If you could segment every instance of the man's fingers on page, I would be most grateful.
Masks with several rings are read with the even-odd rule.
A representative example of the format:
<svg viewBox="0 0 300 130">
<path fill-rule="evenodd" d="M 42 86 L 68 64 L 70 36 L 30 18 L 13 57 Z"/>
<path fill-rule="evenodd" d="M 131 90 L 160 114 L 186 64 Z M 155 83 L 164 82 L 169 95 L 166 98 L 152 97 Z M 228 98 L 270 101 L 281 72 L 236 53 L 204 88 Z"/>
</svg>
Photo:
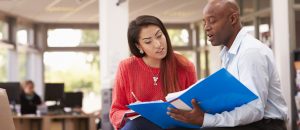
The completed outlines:
<svg viewBox="0 0 300 130">
<path fill-rule="evenodd" d="M 170 117 L 174 119 L 179 121 L 186 122 L 186 118 L 181 114 L 176 114 L 170 113 L 170 115 L 169 113 Z"/>
<path fill-rule="evenodd" d="M 199 108 L 197 101 L 194 99 L 192 99 L 192 102 L 191 102 L 194 109 L 196 110 L 200 110 L 200 106 Z"/>
<path fill-rule="evenodd" d="M 168 111 L 171 113 L 179 114 L 180 112 L 180 110 L 168 107 Z"/>
</svg>

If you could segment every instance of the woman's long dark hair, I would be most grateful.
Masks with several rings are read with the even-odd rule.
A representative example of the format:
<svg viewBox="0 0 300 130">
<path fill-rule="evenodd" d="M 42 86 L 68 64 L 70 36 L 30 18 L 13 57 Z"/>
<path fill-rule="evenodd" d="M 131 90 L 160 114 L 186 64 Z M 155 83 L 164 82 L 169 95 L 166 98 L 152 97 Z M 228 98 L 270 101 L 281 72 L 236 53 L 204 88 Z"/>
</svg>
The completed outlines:
<svg viewBox="0 0 300 130">
<path fill-rule="evenodd" d="M 137 17 L 135 20 L 131 21 L 129 25 L 127 34 L 128 42 L 130 49 L 131 53 L 137 57 L 143 57 L 147 54 L 143 53 L 142 55 L 136 45 L 137 44 L 139 44 L 138 40 L 142 28 L 150 25 L 154 25 L 159 27 L 163 33 L 166 39 L 167 45 L 167 52 L 166 57 L 162 59 L 160 67 L 160 75 L 162 78 L 162 84 L 163 88 L 162 89 L 164 94 L 167 95 L 168 93 L 175 92 L 180 90 L 180 88 L 177 77 L 177 67 L 185 66 L 186 60 L 183 56 L 175 54 L 171 45 L 171 42 L 169 36 L 165 27 L 161 21 L 156 17 L 148 15 L 144 15 Z"/>
</svg>

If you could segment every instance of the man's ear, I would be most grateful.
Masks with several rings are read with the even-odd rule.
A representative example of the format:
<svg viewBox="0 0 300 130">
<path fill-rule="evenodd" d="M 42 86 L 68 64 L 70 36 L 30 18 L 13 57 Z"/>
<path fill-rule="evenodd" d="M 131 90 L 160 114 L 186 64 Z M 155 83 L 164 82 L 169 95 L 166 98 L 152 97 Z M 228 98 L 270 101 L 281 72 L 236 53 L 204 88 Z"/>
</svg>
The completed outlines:
<svg viewBox="0 0 300 130">
<path fill-rule="evenodd" d="M 230 17 L 231 24 L 234 25 L 238 23 L 239 15 L 238 13 L 233 13 Z"/>
</svg>

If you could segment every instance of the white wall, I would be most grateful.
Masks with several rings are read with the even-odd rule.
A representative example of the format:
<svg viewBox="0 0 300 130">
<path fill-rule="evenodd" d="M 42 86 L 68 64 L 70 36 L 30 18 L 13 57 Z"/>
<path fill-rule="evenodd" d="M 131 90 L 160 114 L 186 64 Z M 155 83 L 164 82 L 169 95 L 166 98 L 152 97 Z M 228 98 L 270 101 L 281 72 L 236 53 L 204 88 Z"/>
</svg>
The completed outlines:
<svg viewBox="0 0 300 130">
<path fill-rule="evenodd" d="M 288 105 L 289 110 L 288 117 L 291 119 L 292 114 L 291 112 L 292 104 L 291 94 L 292 96 L 291 89 L 291 76 L 290 74 L 291 70 L 290 65 L 291 67 L 290 54 L 291 50 L 290 49 L 290 43 L 291 45 L 290 36 L 291 32 L 289 26 L 289 1 L 287 0 L 273 0 L 272 3 L 272 20 L 274 32 L 273 36 L 274 40 L 274 51 L 276 63 L 279 73 L 281 81 L 281 85 L 283 92 L 283 94 L 285 98 Z M 288 126 L 288 130 L 292 129 L 291 126 L 291 120 L 287 122 Z"/>
<path fill-rule="evenodd" d="M 100 53 L 101 81 L 101 85 L 102 89 L 112 88 L 112 84 L 113 84 L 116 71 L 120 60 L 121 60 L 129 56 L 129 48 L 127 44 L 127 30 L 129 17 L 128 6 L 128 1 L 123 2 L 118 6 L 116 5 L 117 1 L 109 0 L 99 0 L 100 17 L 99 22 L 100 26 L 99 31 L 100 29 Z"/>
<path fill-rule="evenodd" d="M 115 0 L 100 0 L 99 5 L 100 13 L 99 18 L 100 42 L 99 40 L 100 48 L 100 72 L 101 70 L 100 76 L 102 96 L 102 104 L 101 119 L 102 117 L 101 123 L 102 129 L 107 130 L 111 130 L 113 129 L 108 117 L 110 109 L 111 103 L 111 90 L 110 90 L 113 86 L 116 72 L 118 67 L 119 62 L 123 59 L 129 56 L 129 48 L 127 44 L 127 30 L 129 17 L 128 4 L 128 0 L 123 2 L 118 6 L 115 4 L 119 1 Z M 124 0 L 119 0 L 122 1 Z"/>
</svg>

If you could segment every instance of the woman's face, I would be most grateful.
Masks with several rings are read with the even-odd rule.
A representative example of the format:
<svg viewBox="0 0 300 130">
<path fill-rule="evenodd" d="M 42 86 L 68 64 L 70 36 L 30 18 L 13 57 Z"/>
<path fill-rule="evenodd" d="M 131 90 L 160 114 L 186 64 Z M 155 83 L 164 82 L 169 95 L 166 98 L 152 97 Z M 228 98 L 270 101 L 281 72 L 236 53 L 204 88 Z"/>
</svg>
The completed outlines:
<svg viewBox="0 0 300 130">
<path fill-rule="evenodd" d="M 27 94 L 32 94 L 34 92 L 34 88 L 32 84 L 26 84 L 24 87 L 24 92 Z"/>
<path fill-rule="evenodd" d="M 159 27 L 155 25 L 150 25 L 142 28 L 140 33 L 137 46 L 140 49 L 138 50 L 143 50 L 146 55 L 146 57 L 152 60 L 161 60 L 166 56 L 167 52 L 167 44 L 165 36 Z"/>
</svg>

